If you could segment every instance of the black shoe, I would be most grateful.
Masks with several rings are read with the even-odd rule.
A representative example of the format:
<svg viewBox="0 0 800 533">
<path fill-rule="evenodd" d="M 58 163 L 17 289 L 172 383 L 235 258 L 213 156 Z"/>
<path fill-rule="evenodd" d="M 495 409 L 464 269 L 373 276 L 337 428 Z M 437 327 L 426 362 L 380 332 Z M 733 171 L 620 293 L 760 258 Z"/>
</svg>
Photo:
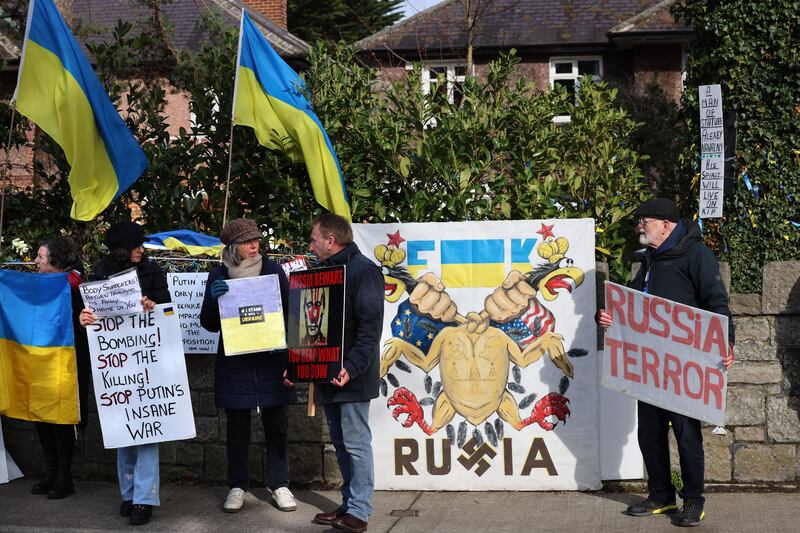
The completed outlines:
<svg viewBox="0 0 800 533">
<path fill-rule="evenodd" d="M 120 516 L 127 517 L 131 516 L 133 504 L 132 500 L 122 500 L 119 511 Z"/>
<path fill-rule="evenodd" d="M 677 523 L 678 526 L 683 527 L 690 527 L 699 525 L 704 518 L 705 515 L 702 504 L 686 501 L 684 505 Z"/>
<path fill-rule="evenodd" d="M 631 516 L 646 516 L 660 514 L 670 514 L 678 511 L 678 509 L 675 501 L 671 501 L 663 503 L 648 498 L 636 504 L 630 505 L 627 509 L 627 514 Z"/>
<path fill-rule="evenodd" d="M 31 489 L 31 493 L 35 495 L 43 495 L 48 493 L 48 492 L 53 486 L 56 480 L 56 471 L 54 467 L 51 471 L 48 467 L 48 470 L 44 478 L 35 484 Z"/>
<path fill-rule="evenodd" d="M 132 525 L 143 525 L 147 523 L 150 519 L 152 514 L 152 505 L 140 504 L 136 504 L 132 506 L 129 522 Z"/>
<path fill-rule="evenodd" d="M 47 499 L 63 499 L 75 493 L 74 484 L 68 464 L 66 469 L 60 467 L 55 482 L 47 492 Z"/>
</svg>

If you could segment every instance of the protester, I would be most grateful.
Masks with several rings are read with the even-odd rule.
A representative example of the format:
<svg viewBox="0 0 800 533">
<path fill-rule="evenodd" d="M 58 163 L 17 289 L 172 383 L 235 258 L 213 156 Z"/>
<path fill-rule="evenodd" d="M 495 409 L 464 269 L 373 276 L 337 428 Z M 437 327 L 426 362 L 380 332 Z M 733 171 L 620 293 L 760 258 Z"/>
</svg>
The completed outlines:
<svg viewBox="0 0 800 533">
<path fill-rule="evenodd" d="M 79 315 L 83 306 L 78 286 L 83 282 L 82 265 L 78 258 L 76 247 L 70 239 L 65 237 L 52 237 L 44 241 L 40 246 L 34 263 L 40 273 L 68 273 L 68 280 L 71 288 L 73 325 L 76 357 L 77 362 L 78 394 L 80 421 L 77 427 L 84 430 L 87 419 L 87 410 L 88 382 L 91 372 L 87 337 L 84 328 L 80 327 Z M 48 499 L 62 499 L 74 493 L 74 485 L 72 477 L 71 468 L 76 436 L 75 426 L 71 424 L 56 424 L 41 422 L 34 422 L 45 459 L 45 477 L 32 487 L 31 494 L 46 494 Z"/>
<path fill-rule="evenodd" d="M 220 339 L 215 365 L 215 400 L 217 407 L 226 409 L 227 419 L 227 435 L 226 439 L 229 491 L 223 505 L 223 511 L 232 513 L 240 511 L 244 505 L 246 493 L 249 487 L 248 458 L 251 427 L 251 409 L 260 411 L 267 449 L 267 488 L 276 507 L 283 511 L 294 511 L 297 505 L 289 488 L 288 449 L 288 405 L 295 402 L 294 389 L 284 384 L 283 376 L 287 366 L 287 354 L 285 350 L 230 356 L 225 356 L 224 339 Z M 222 264 L 209 273 L 200 316 L 201 325 L 209 331 L 216 332 L 221 330 L 220 316 L 217 299 L 230 289 L 225 280 L 274 274 L 278 276 L 285 323 L 287 318 L 289 284 L 281 267 L 259 253 L 261 235 L 255 222 L 250 219 L 235 219 L 228 223 L 221 232 L 220 239 L 225 246 L 222 253 Z"/>
<path fill-rule="evenodd" d="M 166 276 L 158 265 L 149 261 L 144 252 L 144 234 L 140 225 L 129 221 L 121 221 L 111 226 L 104 236 L 109 253 L 103 257 L 93 271 L 92 280 L 102 280 L 132 268 L 136 269 L 143 297 L 141 302 L 145 311 L 152 311 L 156 304 L 171 302 Z M 152 514 L 152 506 L 160 506 L 159 449 L 158 443 L 117 448 L 117 466 L 121 497 L 120 515 L 129 517 L 130 525 L 142 525 L 148 522 Z M 92 310 L 86 307 L 80 314 L 80 323 L 84 326 L 91 324 L 97 319 Z"/>
<path fill-rule="evenodd" d="M 340 374 L 329 383 L 317 384 L 315 398 L 324 408 L 343 481 L 341 489 L 342 503 L 332 512 L 317 514 L 311 522 L 332 526 L 343 531 L 358 532 L 366 531 L 372 508 L 371 502 L 374 485 L 374 469 L 370 427 L 368 420 L 370 400 L 379 396 L 379 347 L 383 321 L 383 308 L 384 280 L 380 269 L 360 252 L 353 240 L 352 228 L 345 218 L 327 212 L 314 220 L 311 235 L 310 252 L 327 266 L 346 265 L 345 293 L 345 319 L 343 346 L 343 365 Z"/>
<path fill-rule="evenodd" d="M 717 261 L 712 251 L 703 243 L 699 227 L 695 222 L 680 219 L 677 205 L 669 199 L 656 198 L 645 203 L 633 213 L 637 218 L 636 230 L 640 243 L 646 247 L 641 255 L 641 267 L 630 286 L 634 289 L 665 298 L 690 306 L 729 316 L 729 351 L 722 360 L 727 369 L 733 364 L 734 329 L 729 310 L 727 292 L 722 282 Z M 628 506 L 627 513 L 635 517 L 677 512 L 675 489 L 671 477 L 668 433 L 670 423 L 678 445 L 683 488 L 678 492 L 684 503 L 678 522 L 679 527 L 697 526 L 704 517 L 704 454 L 700 420 L 638 401 L 638 440 L 648 475 L 648 497 L 644 501 Z M 612 326 L 612 316 L 602 308 L 598 313 L 598 323 L 605 328 Z"/>
</svg>

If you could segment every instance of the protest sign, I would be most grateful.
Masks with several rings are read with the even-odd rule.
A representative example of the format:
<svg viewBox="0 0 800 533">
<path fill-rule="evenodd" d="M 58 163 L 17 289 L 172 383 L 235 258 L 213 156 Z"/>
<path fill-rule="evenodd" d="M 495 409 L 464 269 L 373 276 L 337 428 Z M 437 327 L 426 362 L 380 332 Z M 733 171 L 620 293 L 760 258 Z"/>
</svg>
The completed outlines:
<svg viewBox="0 0 800 533">
<path fill-rule="evenodd" d="M 602 385 L 662 408 L 714 424 L 724 424 L 727 384 L 727 375 L 722 359 L 728 348 L 728 317 L 699 309 L 612 283 L 606 282 L 606 310 L 611 315 L 613 323 L 606 331 L 602 370 Z"/>
<path fill-rule="evenodd" d="M 171 273 L 167 275 L 171 301 L 175 304 L 182 334 L 184 354 L 216 354 L 218 348 L 219 332 L 210 332 L 201 327 L 199 318 L 205 291 L 208 273 Z"/>
<path fill-rule="evenodd" d="M 94 388 L 105 449 L 193 438 L 195 434 L 195 428 L 179 324 L 174 303 L 157 305 L 152 312 L 99 318 L 95 323 L 87 327 Z"/>
<path fill-rule="evenodd" d="M 701 152 L 700 197 L 699 211 L 701 218 L 719 218 L 723 216 L 724 164 L 725 145 L 721 89 L 719 84 L 703 85 L 699 86 Z"/>
<path fill-rule="evenodd" d="M 341 369 L 344 322 L 345 284 L 345 266 L 338 266 L 291 273 L 289 280 L 290 284 L 289 301 L 289 329 L 288 380 L 296 382 L 327 382 L 337 376 Z"/>
<path fill-rule="evenodd" d="M 230 290 L 218 298 L 219 311 L 221 320 L 221 330 L 226 356 L 276 350 L 286 348 L 286 338 L 284 317 L 278 276 L 274 274 L 261 276 L 226 280 Z"/>
<path fill-rule="evenodd" d="M 6 483 L 18 478 L 23 477 L 23 475 L 19 468 L 5 448 L 2 429 L 2 425 L 0 422 L 0 484 Z"/>
<path fill-rule="evenodd" d="M 92 309 L 96 316 L 114 316 L 142 312 L 143 310 L 141 303 L 142 295 L 137 273 L 135 267 L 105 280 L 84 283 L 80 285 L 80 291 L 85 307 Z"/>
<path fill-rule="evenodd" d="M 353 224 L 354 243 L 381 268 L 384 275 L 384 320 L 381 344 L 380 399 L 371 403 L 370 416 L 376 464 L 388 465 L 375 471 L 375 487 L 382 490 L 542 490 L 595 489 L 600 487 L 600 428 L 598 420 L 598 365 L 595 324 L 591 317 L 596 307 L 594 227 L 593 219 L 566 219 L 398 224 Z"/>
<path fill-rule="evenodd" d="M 292 272 L 298 271 L 302 271 L 307 269 L 306 261 L 303 256 L 298 255 L 293 259 L 281 264 L 281 268 L 282 267 L 287 277 L 288 278 Z"/>
</svg>

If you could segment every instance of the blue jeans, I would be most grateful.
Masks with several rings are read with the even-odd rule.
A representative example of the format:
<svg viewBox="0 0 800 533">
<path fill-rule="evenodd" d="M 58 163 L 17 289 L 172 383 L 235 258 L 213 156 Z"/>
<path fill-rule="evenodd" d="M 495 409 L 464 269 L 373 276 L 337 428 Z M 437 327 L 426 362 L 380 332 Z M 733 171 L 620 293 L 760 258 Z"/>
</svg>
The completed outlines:
<svg viewBox="0 0 800 533">
<path fill-rule="evenodd" d="M 323 404 L 329 427 L 330 436 L 336 451 L 337 460 L 344 482 L 341 488 L 342 500 L 341 508 L 358 519 L 368 521 L 372 508 L 371 502 L 374 485 L 374 468 L 370 429 L 368 420 L 370 401 L 360 402 L 334 403 Z"/>
<path fill-rule="evenodd" d="M 132 500 L 134 504 L 143 504 L 156 506 L 160 505 L 159 490 L 159 443 L 117 448 L 117 464 L 120 493 L 123 500 Z"/>
</svg>

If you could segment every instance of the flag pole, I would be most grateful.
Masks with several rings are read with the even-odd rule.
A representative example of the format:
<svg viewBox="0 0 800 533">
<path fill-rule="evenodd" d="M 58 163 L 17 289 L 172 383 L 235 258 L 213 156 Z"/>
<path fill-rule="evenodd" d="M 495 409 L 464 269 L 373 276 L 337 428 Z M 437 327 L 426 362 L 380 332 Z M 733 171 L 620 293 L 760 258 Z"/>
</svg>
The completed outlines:
<svg viewBox="0 0 800 533">
<path fill-rule="evenodd" d="M 232 118 L 230 130 L 229 147 L 229 154 L 227 170 L 227 175 L 225 191 L 225 195 L 223 216 L 222 227 L 224 227 L 227 221 L 227 212 L 230 193 L 230 181 L 232 165 L 233 146 L 234 123 Z"/>
<path fill-rule="evenodd" d="M 8 175 L 10 164 L 10 153 L 12 136 L 16 110 L 15 106 L 12 106 L 12 112 L 7 141 L 5 147 L 6 157 L 3 165 L 2 180 L 0 186 L 0 252 L 2 252 L 3 244 L 2 238 L 3 234 L 4 208 L 5 193 L 8 180 Z"/>
</svg>

